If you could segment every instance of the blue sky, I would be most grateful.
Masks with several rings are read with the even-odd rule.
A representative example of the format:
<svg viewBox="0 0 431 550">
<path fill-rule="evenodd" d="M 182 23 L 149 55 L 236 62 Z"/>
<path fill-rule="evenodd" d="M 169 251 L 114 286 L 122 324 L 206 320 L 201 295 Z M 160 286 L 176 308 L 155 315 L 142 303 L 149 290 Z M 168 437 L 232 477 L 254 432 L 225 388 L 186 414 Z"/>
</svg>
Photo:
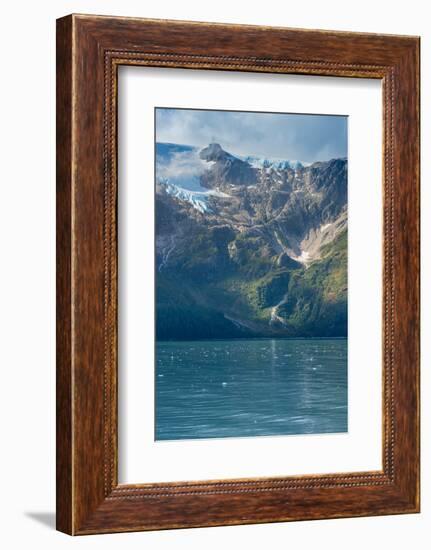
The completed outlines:
<svg viewBox="0 0 431 550">
<path fill-rule="evenodd" d="M 156 108 L 156 141 L 204 147 L 212 142 L 217 142 L 226 150 L 233 154 L 269 157 L 310 162 L 323 161 L 333 158 L 347 157 L 347 117 L 341 116 L 265 113 Z"/>
</svg>

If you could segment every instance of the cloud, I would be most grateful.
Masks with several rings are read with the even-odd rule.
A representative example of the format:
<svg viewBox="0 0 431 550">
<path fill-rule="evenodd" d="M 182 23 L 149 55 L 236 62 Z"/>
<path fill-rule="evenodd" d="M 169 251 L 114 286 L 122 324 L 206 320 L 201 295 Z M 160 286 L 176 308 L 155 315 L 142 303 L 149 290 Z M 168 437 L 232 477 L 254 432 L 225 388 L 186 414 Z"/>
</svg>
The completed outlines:
<svg viewBox="0 0 431 550">
<path fill-rule="evenodd" d="M 170 142 L 204 147 L 211 142 L 218 142 L 225 150 L 238 155 L 252 155 L 310 162 L 327 160 L 347 156 L 347 117 L 341 116 L 242 112 L 183 109 L 156 108 L 156 138 L 158 142 Z"/>
<path fill-rule="evenodd" d="M 164 179 L 181 178 L 190 178 L 198 176 L 202 174 L 208 166 L 206 161 L 201 160 L 195 151 L 187 151 L 174 153 L 171 158 L 160 160 L 160 156 L 157 157 L 157 172 L 158 178 Z"/>
</svg>

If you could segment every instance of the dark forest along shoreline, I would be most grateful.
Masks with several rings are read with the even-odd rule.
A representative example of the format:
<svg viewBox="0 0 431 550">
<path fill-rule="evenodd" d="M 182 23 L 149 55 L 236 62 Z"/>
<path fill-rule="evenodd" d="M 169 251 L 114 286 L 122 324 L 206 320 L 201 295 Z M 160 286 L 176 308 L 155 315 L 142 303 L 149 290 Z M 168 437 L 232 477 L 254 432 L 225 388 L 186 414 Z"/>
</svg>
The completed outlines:
<svg viewBox="0 0 431 550">
<path fill-rule="evenodd" d="M 176 341 L 158 341 L 156 345 L 156 411 L 155 440 L 166 440 L 336 433 L 347 432 L 347 338 L 299 338 L 294 339 L 243 339 Z"/>
</svg>

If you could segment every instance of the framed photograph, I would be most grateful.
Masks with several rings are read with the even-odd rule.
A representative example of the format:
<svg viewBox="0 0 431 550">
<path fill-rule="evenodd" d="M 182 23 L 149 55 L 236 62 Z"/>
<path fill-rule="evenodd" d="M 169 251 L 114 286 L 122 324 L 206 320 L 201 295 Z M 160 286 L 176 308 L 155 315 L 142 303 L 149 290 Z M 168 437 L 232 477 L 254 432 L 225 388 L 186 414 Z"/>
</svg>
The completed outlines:
<svg viewBox="0 0 431 550">
<path fill-rule="evenodd" d="M 419 37 L 75 15 L 57 20 L 57 529 L 72 535 L 99 533 L 419 512 Z"/>
</svg>

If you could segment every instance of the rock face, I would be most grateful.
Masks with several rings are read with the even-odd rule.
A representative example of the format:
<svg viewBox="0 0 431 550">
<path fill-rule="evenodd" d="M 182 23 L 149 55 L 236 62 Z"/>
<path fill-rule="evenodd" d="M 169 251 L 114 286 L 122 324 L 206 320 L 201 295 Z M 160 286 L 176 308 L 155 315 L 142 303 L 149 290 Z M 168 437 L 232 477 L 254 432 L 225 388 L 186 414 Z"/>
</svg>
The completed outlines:
<svg viewBox="0 0 431 550">
<path fill-rule="evenodd" d="M 201 150 L 176 144 L 157 144 L 156 197 L 157 333 L 158 339 L 185 339 L 242 337 L 347 336 L 347 159 L 338 159 L 306 165 L 297 161 L 242 159 L 227 152 L 219 144 L 213 143 Z"/>
<path fill-rule="evenodd" d="M 224 188 L 231 186 L 249 186 L 257 183 L 258 174 L 257 170 L 248 163 L 224 151 L 218 143 L 212 143 L 201 151 L 199 155 L 202 159 L 212 164 L 201 176 L 201 183 L 204 187 L 211 188 L 217 187 Z"/>
</svg>

